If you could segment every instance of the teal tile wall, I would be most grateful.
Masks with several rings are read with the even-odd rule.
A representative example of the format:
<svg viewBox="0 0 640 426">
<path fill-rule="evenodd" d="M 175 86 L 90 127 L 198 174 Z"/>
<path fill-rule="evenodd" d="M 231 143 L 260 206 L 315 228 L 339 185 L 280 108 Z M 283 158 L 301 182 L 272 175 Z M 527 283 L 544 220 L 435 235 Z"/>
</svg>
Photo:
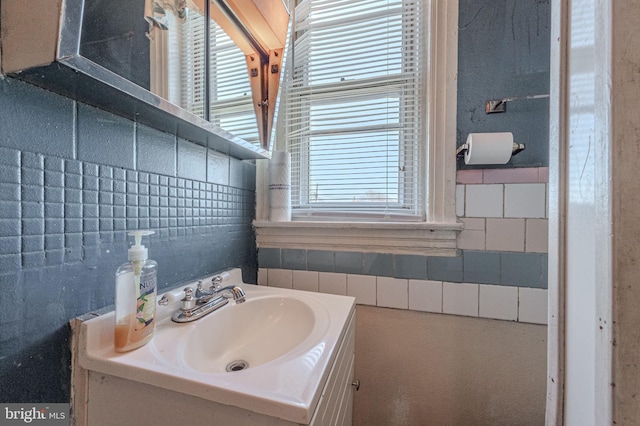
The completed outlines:
<svg viewBox="0 0 640 426">
<path fill-rule="evenodd" d="M 260 248 L 258 252 L 258 264 L 260 268 L 271 269 L 281 269 L 304 270 L 324 272 L 336 272 L 397 278 L 442 281 L 458 283 L 469 283 L 538 288 L 547 288 L 547 254 L 460 250 L 456 257 L 448 257 L 348 252 L 319 251 L 313 250 Z"/>
<path fill-rule="evenodd" d="M 0 81 L 0 398 L 5 402 L 68 402 L 70 393 L 69 319 L 79 315 L 114 304 L 114 272 L 127 258 L 128 230 L 150 228 L 157 232 L 146 241 L 151 257 L 158 262 L 158 280 L 160 288 L 233 267 L 242 267 L 245 282 L 257 281 L 255 236 L 251 224 L 255 216 L 255 164 L 235 159 L 180 139 L 180 150 L 176 137 L 67 99 L 22 82 L 7 78 Z M 217 161 L 210 165 L 206 154 L 214 154 Z"/>
</svg>

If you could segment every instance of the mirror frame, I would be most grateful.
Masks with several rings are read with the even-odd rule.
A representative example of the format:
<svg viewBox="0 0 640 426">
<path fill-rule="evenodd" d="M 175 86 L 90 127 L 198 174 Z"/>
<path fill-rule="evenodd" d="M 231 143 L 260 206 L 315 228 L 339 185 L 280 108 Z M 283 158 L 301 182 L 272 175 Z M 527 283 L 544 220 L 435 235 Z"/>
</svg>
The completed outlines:
<svg viewBox="0 0 640 426">
<path fill-rule="evenodd" d="M 274 124 L 277 114 L 279 93 L 284 75 L 285 48 L 290 37 L 291 15 L 286 0 L 272 0 L 269 4 L 264 0 L 206 0 L 207 4 L 205 8 L 208 14 L 245 55 L 248 77 L 250 83 L 260 142 L 263 148 L 271 150 L 275 131 Z"/>
<path fill-rule="evenodd" d="M 84 0 L 32 0 L 28 2 L 21 0 L 2 0 L 0 14 L 2 21 L 2 73 L 19 79 L 87 104 L 211 148 L 239 159 L 261 159 L 270 157 L 270 151 L 240 138 L 133 83 L 125 78 L 80 55 Z"/>
</svg>

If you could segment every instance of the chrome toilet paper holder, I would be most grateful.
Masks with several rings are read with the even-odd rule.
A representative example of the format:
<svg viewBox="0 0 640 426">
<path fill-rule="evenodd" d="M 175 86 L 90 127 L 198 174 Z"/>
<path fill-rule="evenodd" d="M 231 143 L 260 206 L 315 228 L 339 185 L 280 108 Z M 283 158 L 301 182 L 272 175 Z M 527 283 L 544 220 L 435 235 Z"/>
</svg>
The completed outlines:
<svg viewBox="0 0 640 426">
<path fill-rule="evenodd" d="M 459 159 L 463 158 L 465 153 L 469 148 L 467 143 L 463 144 L 457 148 L 456 153 L 456 158 Z M 513 143 L 512 152 L 511 156 L 514 156 L 519 153 L 523 151 L 526 147 L 525 144 L 519 143 Z"/>
</svg>

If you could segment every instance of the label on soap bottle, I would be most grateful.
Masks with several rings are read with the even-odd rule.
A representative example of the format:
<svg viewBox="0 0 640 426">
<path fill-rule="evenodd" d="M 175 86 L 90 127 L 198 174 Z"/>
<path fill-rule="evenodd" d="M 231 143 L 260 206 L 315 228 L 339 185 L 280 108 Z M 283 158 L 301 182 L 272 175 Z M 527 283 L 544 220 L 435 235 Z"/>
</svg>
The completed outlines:
<svg viewBox="0 0 640 426">
<path fill-rule="evenodd" d="M 156 274 L 150 274 L 141 277 L 140 286 L 140 295 L 136 302 L 136 313 L 134 330 L 132 334 L 131 340 L 136 341 L 140 340 L 152 333 L 154 328 L 153 324 L 155 312 L 155 306 L 157 279 Z"/>
</svg>

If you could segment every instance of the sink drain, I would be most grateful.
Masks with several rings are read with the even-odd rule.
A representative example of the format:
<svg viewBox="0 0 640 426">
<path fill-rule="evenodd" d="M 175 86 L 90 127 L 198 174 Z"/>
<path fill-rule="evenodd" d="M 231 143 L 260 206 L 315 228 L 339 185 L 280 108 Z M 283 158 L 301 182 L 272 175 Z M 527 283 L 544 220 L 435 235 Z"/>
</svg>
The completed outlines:
<svg viewBox="0 0 640 426">
<path fill-rule="evenodd" d="M 226 366 L 226 371 L 229 372 L 241 371 L 249 367 L 249 365 L 247 361 L 243 360 L 235 360 L 231 362 Z"/>
</svg>

